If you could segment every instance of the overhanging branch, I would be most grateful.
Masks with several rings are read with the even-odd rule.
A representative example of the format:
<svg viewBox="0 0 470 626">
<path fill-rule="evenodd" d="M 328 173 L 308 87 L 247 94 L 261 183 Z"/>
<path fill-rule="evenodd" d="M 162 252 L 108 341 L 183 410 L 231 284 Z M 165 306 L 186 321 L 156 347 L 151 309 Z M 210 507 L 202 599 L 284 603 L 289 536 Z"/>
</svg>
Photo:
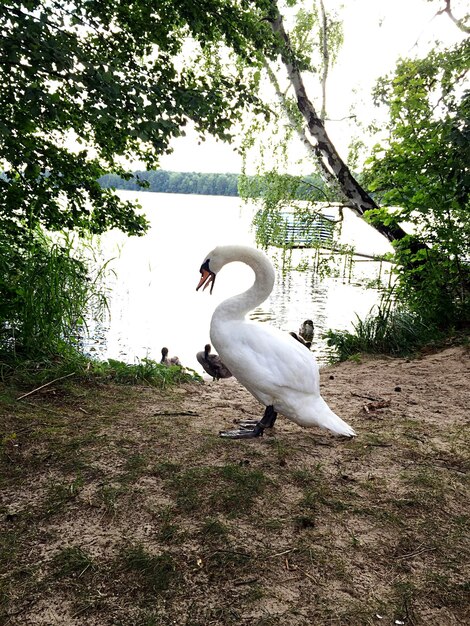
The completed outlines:
<svg viewBox="0 0 470 626">
<path fill-rule="evenodd" d="M 282 16 L 278 9 L 276 0 L 272 0 L 273 12 L 274 16 L 271 21 L 273 32 L 279 36 L 282 43 L 282 50 L 281 58 L 286 69 L 289 80 L 294 90 L 298 108 L 306 122 L 308 130 L 316 143 L 311 148 L 323 164 L 323 171 L 335 179 L 339 185 L 343 194 L 352 206 L 352 210 L 361 218 L 367 211 L 379 208 L 373 199 L 356 180 L 347 166 L 341 158 L 327 133 L 323 122 L 318 115 L 312 103 L 308 97 L 289 37 L 284 27 Z M 382 224 L 373 226 L 390 241 L 401 239 L 406 236 L 406 232 L 399 226 L 386 226 Z M 310 142 L 307 137 L 300 137 L 307 148 Z"/>
</svg>

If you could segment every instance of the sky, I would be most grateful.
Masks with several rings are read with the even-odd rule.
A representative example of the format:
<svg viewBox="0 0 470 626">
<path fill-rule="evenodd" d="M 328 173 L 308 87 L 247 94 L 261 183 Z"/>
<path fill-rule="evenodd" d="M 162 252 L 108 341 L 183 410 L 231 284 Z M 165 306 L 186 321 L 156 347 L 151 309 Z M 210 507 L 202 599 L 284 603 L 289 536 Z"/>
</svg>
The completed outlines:
<svg viewBox="0 0 470 626">
<path fill-rule="evenodd" d="M 324 0 L 326 9 L 336 8 L 343 19 L 344 43 L 335 66 L 331 72 L 327 88 L 327 98 L 328 116 L 335 121 L 351 115 L 351 107 L 354 103 L 354 112 L 365 125 L 378 114 L 371 102 L 371 91 L 376 79 L 393 70 L 398 58 L 425 54 L 437 39 L 451 44 L 462 39 L 463 35 L 446 15 L 436 16 L 436 12 L 440 6 L 438 2 L 431 3 L 420 0 Z M 173 142 L 174 153 L 161 159 L 161 168 L 176 171 L 221 172 L 239 172 L 241 168 L 241 159 L 231 146 L 209 137 L 200 146 L 196 134 L 189 132 L 186 137 Z M 342 157 L 346 160 L 349 142 L 361 132 L 345 120 L 338 122 L 329 122 L 327 130 Z M 461 0 L 454 0 L 455 14 L 460 17 L 465 11 L 466 3 Z"/>
</svg>

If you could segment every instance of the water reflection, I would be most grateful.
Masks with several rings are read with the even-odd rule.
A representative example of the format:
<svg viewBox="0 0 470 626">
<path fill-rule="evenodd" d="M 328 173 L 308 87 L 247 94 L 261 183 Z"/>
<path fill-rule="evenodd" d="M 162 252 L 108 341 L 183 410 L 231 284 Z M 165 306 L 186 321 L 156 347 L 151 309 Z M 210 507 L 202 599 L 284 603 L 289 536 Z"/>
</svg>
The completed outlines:
<svg viewBox="0 0 470 626">
<path fill-rule="evenodd" d="M 276 317 L 269 311 L 265 310 L 261 307 L 256 307 L 253 311 L 249 313 L 248 318 L 253 321 L 262 322 L 268 322 L 275 321 Z"/>
<path fill-rule="evenodd" d="M 215 246 L 230 243 L 254 245 L 254 235 L 250 226 L 255 209 L 243 205 L 238 198 L 227 198 L 131 192 L 120 192 L 127 197 L 138 197 L 153 226 L 145 237 L 128 238 L 118 232 L 108 233 L 102 237 L 102 255 L 105 260 L 112 258 L 113 273 L 108 276 L 110 314 L 100 321 L 89 321 L 89 334 L 85 341 L 86 351 L 100 358 L 114 358 L 130 362 L 147 356 L 159 361 L 161 348 L 165 346 L 187 366 L 200 371 L 195 355 L 209 340 L 209 326 L 212 313 L 219 302 L 246 289 L 253 283 L 253 272 L 241 263 L 234 263 L 222 268 L 213 295 L 194 291 L 199 278 L 199 268 L 206 254 Z M 340 277 L 320 279 L 312 270 L 282 273 L 278 258 L 274 258 L 277 277 L 271 296 L 249 315 L 252 320 L 271 324 L 287 331 L 297 331 L 304 319 L 312 319 L 315 326 L 315 336 L 312 348 L 322 361 L 329 351 L 321 336 L 329 328 L 350 328 L 356 313 L 364 316 L 378 300 L 377 290 L 367 290 Z M 312 252 L 295 250 L 293 254 L 293 264 L 305 264 Z M 360 268 L 363 275 L 370 278 L 378 272 L 376 263 L 363 263 Z"/>
</svg>

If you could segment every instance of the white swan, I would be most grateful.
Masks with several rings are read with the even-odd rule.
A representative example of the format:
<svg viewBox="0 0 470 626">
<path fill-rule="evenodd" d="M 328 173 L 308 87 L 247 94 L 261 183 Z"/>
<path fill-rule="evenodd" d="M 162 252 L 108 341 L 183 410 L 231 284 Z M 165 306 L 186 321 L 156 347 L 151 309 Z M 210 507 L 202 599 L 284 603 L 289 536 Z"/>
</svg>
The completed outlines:
<svg viewBox="0 0 470 626">
<path fill-rule="evenodd" d="M 220 436 L 234 438 L 250 438 L 262 435 L 265 428 L 273 426 L 278 412 L 304 427 L 319 426 L 340 435 L 355 436 L 354 430 L 331 410 L 320 395 L 318 366 L 312 353 L 287 333 L 270 326 L 245 320 L 245 315 L 265 300 L 273 289 L 275 276 L 272 264 L 262 252 L 248 246 L 219 246 L 207 255 L 200 269 L 201 277 L 197 289 L 211 285 L 212 292 L 216 276 L 223 266 L 231 262 L 240 261 L 251 267 L 255 274 L 255 282 L 247 291 L 223 301 L 215 310 L 212 317 L 210 331 L 211 341 L 224 363 L 241 384 L 266 407 L 263 418 L 252 427 L 231 431 L 222 431 Z"/>
</svg>

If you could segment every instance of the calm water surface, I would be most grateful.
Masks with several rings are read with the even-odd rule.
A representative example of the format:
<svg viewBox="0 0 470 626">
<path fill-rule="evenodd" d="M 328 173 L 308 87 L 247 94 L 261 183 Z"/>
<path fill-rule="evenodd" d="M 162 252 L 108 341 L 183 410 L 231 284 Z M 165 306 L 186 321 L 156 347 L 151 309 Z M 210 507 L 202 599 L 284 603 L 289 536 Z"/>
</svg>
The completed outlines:
<svg viewBox="0 0 470 626">
<path fill-rule="evenodd" d="M 203 373 L 194 355 L 209 341 L 209 328 L 212 312 L 219 302 L 250 287 L 254 273 L 246 266 L 238 262 L 225 266 L 218 277 L 213 293 L 195 291 L 200 276 L 199 269 L 206 255 L 217 245 L 230 244 L 255 245 L 251 224 L 255 209 L 246 205 L 238 198 L 121 191 L 120 195 L 128 199 L 137 197 L 152 226 L 144 238 L 128 237 L 116 231 L 102 236 L 102 255 L 105 260 L 112 259 L 110 266 L 114 272 L 108 276 L 110 314 L 101 322 L 92 322 L 86 344 L 87 352 L 102 359 L 113 358 L 132 363 L 143 357 L 159 360 L 162 346 L 168 347 L 171 355 L 178 355 L 183 364 Z M 316 332 L 314 350 L 320 361 L 326 360 L 327 346 L 321 335 L 329 328 L 350 329 L 356 313 L 363 317 L 379 299 L 378 291 L 363 288 L 362 282 L 377 275 L 379 263 L 356 263 L 352 281 L 340 278 L 319 280 L 311 271 L 292 271 L 285 275 L 278 269 L 276 282 L 271 296 L 252 314 L 252 318 L 288 330 L 298 330 L 300 322 L 308 318 L 314 321 Z M 363 252 L 383 252 L 384 243 L 366 227 L 356 218 L 349 218 L 342 231 Z M 310 257 L 313 251 L 294 251 L 294 264 Z M 279 251 L 273 250 L 267 254 L 279 265 Z"/>
</svg>

